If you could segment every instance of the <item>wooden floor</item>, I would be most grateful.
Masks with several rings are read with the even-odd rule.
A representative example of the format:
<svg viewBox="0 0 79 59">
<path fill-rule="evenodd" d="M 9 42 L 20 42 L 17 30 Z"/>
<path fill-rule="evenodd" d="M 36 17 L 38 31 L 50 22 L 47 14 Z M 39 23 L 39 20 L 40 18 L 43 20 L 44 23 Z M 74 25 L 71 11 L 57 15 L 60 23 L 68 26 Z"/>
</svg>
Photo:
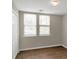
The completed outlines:
<svg viewBox="0 0 79 59">
<path fill-rule="evenodd" d="M 67 59 L 67 49 L 62 47 L 52 47 L 54 48 L 50 48 L 38 49 L 34 50 L 24 51 L 20 52 L 17 56 L 16 59 Z"/>
</svg>

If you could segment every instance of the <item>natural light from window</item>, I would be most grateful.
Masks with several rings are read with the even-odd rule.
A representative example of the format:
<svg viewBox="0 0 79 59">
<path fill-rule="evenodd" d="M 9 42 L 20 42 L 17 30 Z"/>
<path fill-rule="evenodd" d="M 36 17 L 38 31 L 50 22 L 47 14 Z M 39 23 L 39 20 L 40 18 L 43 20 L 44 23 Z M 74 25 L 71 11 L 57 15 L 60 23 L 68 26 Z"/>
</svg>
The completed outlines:
<svg viewBox="0 0 79 59">
<path fill-rule="evenodd" d="M 50 34 L 50 16 L 46 15 L 39 15 L 38 19 L 37 16 L 37 14 L 29 14 L 25 13 L 24 16 L 24 36 L 26 37 L 33 36 L 37 36 L 38 33 L 38 36 L 49 36 Z M 39 31 L 37 29 L 38 27 Z M 38 32 L 37 33 L 37 31 L 38 31 Z"/>
</svg>

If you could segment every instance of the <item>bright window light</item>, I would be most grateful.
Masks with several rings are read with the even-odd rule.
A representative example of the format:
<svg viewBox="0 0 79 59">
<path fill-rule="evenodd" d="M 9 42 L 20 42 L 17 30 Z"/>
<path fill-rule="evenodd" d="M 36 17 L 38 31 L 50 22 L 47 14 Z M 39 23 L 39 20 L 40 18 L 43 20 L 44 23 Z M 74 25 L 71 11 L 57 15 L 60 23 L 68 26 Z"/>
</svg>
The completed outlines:
<svg viewBox="0 0 79 59">
<path fill-rule="evenodd" d="M 50 25 L 50 16 L 42 15 L 39 16 L 40 20 L 39 18 L 39 24 L 42 25 Z"/>
<path fill-rule="evenodd" d="M 24 25 L 28 25 L 26 26 L 31 25 L 36 25 L 36 15 L 34 14 L 24 14 Z"/>
<path fill-rule="evenodd" d="M 49 27 L 40 27 L 40 36 L 46 36 L 50 35 L 50 31 Z"/>
<path fill-rule="evenodd" d="M 34 14 L 24 14 L 24 36 L 28 37 L 29 36 L 36 36 L 37 32 L 36 34 L 36 15 Z"/>
<path fill-rule="evenodd" d="M 36 14 L 29 14 L 25 13 L 24 16 L 24 36 L 26 37 L 37 36 L 38 33 L 38 36 L 49 36 L 50 34 L 50 16 L 46 15 L 39 15 L 38 19 Z M 39 29 L 39 32 L 36 31 L 38 31 L 37 28 Z M 37 20 L 38 20 L 38 21 L 37 22 Z"/>
<path fill-rule="evenodd" d="M 41 36 L 49 36 L 50 34 L 50 16 L 44 15 L 40 15 L 39 18 L 39 27 L 40 25 L 39 34 Z"/>
</svg>

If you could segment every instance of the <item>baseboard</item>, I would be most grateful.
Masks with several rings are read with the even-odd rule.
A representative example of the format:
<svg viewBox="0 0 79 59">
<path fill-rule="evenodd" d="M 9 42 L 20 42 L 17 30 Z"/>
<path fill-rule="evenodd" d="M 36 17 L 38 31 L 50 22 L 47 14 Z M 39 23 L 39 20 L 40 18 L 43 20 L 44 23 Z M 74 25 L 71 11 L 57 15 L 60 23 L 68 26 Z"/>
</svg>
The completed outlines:
<svg viewBox="0 0 79 59">
<path fill-rule="evenodd" d="M 55 45 L 45 46 L 35 47 L 31 48 L 21 49 L 19 51 L 31 50 L 34 49 L 46 48 L 51 47 L 62 46 L 61 44 L 59 44 Z"/>
<path fill-rule="evenodd" d="M 67 48 L 67 46 L 62 44 L 63 47 L 66 48 Z"/>
<path fill-rule="evenodd" d="M 16 54 L 14 59 L 16 59 L 16 58 L 20 51 L 18 50 Z"/>
<path fill-rule="evenodd" d="M 19 51 L 16 53 L 19 54 L 21 52 Z"/>
</svg>

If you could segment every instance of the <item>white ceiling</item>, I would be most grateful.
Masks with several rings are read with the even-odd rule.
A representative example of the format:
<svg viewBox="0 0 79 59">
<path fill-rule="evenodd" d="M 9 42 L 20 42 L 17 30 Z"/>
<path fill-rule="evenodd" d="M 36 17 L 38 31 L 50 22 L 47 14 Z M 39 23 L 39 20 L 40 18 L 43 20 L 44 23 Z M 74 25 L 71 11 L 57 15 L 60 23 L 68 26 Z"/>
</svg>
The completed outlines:
<svg viewBox="0 0 79 59">
<path fill-rule="evenodd" d="M 67 6 L 67 0 L 61 0 L 60 4 L 56 6 L 53 6 L 50 2 L 50 0 L 13 0 L 13 1 L 16 6 L 18 10 L 23 11 L 34 12 L 38 12 L 39 14 L 39 10 L 44 10 L 40 13 L 54 14 L 66 14 L 67 10 L 66 11 L 67 7 L 66 4 Z"/>
</svg>

